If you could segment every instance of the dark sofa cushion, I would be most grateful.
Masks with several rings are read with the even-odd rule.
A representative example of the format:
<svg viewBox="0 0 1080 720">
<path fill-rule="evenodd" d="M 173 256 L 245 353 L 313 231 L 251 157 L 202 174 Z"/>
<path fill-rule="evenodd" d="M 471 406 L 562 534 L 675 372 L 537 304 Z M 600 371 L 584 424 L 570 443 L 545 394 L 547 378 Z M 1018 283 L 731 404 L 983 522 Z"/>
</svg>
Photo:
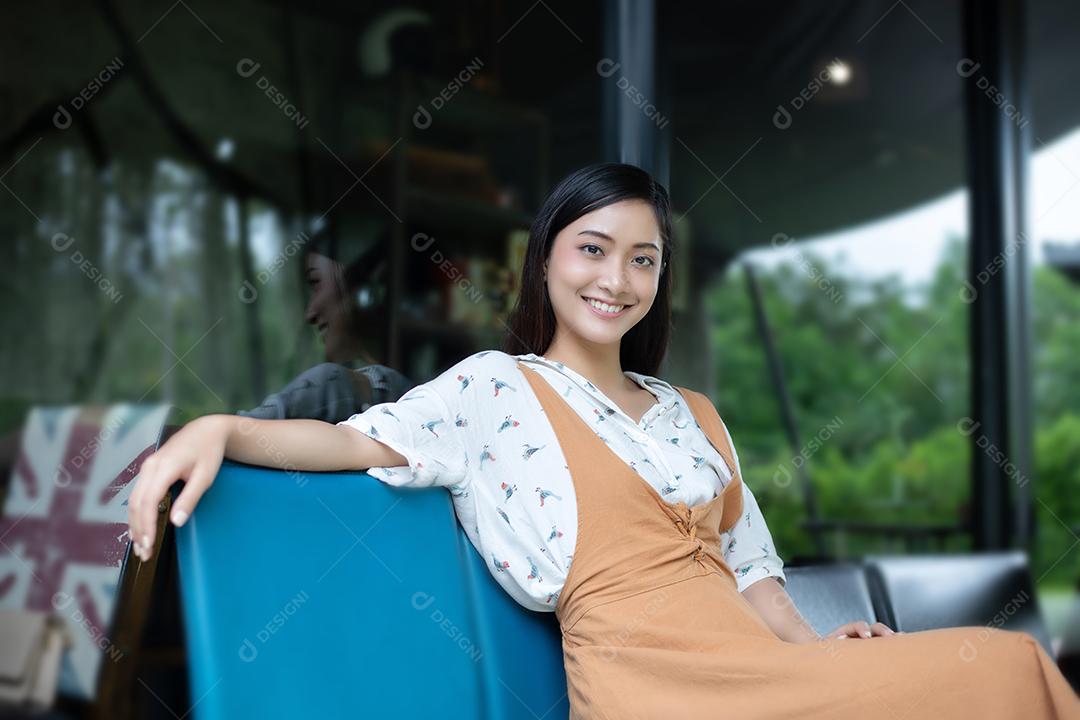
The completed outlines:
<svg viewBox="0 0 1080 720">
<path fill-rule="evenodd" d="M 894 629 L 910 632 L 937 628 L 967 626 L 986 626 L 1030 633 L 1053 658 L 1048 634 L 1042 620 L 1026 556 L 1021 550 L 999 553 L 962 554 L 892 557 L 872 556 L 865 558 L 866 572 L 877 604 L 876 611 Z"/>
</svg>

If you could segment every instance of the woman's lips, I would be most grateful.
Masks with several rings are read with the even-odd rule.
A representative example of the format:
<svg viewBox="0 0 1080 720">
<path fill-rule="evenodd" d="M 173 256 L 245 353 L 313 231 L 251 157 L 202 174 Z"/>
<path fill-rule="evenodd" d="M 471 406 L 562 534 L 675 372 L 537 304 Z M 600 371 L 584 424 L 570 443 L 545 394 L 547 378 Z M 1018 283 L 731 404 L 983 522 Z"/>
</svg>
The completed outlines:
<svg viewBox="0 0 1080 720">
<path fill-rule="evenodd" d="M 603 318 L 608 319 L 619 317 L 626 312 L 626 310 L 632 305 L 624 305 L 621 310 L 615 313 L 606 312 L 596 307 L 589 301 L 591 299 L 583 296 L 583 301 L 585 301 L 587 306 L 597 315 Z"/>
</svg>

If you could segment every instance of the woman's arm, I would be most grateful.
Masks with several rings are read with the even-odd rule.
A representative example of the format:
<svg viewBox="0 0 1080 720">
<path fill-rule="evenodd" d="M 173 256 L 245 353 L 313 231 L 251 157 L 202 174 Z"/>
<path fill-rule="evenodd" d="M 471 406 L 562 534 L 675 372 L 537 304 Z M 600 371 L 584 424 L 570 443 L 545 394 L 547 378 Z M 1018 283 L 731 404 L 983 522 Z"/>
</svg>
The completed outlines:
<svg viewBox="0 0 1080 720">
<path fill-rule="evenodd" d="M 307 419 L 279 420 L 259 420 L 228 415 L 209 416 L 222 424 L 226 439 L 224 454 L 226 458 L 245 463 L 290 470 L 319 471 L 363 470 L 372 467 L 393 467 L 407 465 L 407 459 L 389 447 L 348 426 Z"/>
<path fill-rule="evenodd" d="M 389 447 L 350 427 L 306 419 L 284 420 L 260 420 L 230 415 L 209 415 L 191 421 L 144 461 L 128 502 L 129 534 L 141 559 L 146 560 L 150 557 L 151 539 L 155 537 L 159 504 L 176 481 L 185 480 L 185 486 L 173 505 L 172 520 L 176 526 L 183 525 L 215 478 L 224 458 L 252 464 L 288 470 L 311 471 L 361 470 L 373 467 L 394 467 L 407 464 L 407 459 Z"/>
<path fill-rule="evenodd" d="M 822 639 L 804 619 L 790 597 L 776 578 L 770 576 L 752 584 L 744 590 L 742 594 L 777 636 L 788 642 L 797 643 L 805 643 L 814 642 Z"/>
<path fill-rule="evenodd" d="M 901 631 L 895 631 L 883 623 L 877 622 L 871 624 L 864 621 L 855 621 L 844 624 L 822 637 L 807 623 L 784 588 L 775 577 L 768 577 L 747 587 L 742 594 L 779 638 L 788 642 L 799 643 L 807 643 L 836 638 L 858 638 L 865 639 L 905 634 Z"/>
</svg>

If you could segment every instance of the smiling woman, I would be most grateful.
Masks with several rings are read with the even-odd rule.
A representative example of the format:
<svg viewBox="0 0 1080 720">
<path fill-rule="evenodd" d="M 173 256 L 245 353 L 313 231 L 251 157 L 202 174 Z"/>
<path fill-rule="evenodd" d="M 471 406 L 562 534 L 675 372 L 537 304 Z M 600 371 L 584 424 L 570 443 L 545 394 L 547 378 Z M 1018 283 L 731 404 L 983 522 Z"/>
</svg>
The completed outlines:
<svg viewBox="0 0 1080 720">
<path fill-rule="evenodd" d="M 623 200 L 594 211 L 570 224 L 557 235 L 545 268 L 548 295 L 556 313 L 562 319 L 552 343 L 556 349 L 567 341 L 559 335 L 574 333 L 580 338 L 604 344 L 615 342 L 649 312 L 656 296 L 660 274 L 657 258 L 661 251 L 657 225 L 652 207 L 642 200 Z M 623 323 L 592 326 L 578 323 L 592 315 L 608 320 L 619 318 Z M 657 237 L 657 240 L 638 241 L 643 237 Z M 588 307 L 588 315 L 581 311 Z"/>
<path fill-rule="evenodd" d="M 623 369 L 654 376 L 658 371 L 670 336 L 671 274 L 667 269 L 675 248 L 668 192 L 641 169 L 625 164 L 608 163 L 591 166 L 569 176 L 554 189 L 532 225 L 517 308 L 509 320 L 509 331 L 504 348 L 511 355 L 563 348 L 567 338 L 583 341 L 592 353 L 602 344 L 615 351 Z M 595 311 L 589 301 L 626 307 L 619 312 Z M 597 317 L 620 322 L 597 324 Z M 556 313 L 564 322 L 556 324 Z"/>
</svg>

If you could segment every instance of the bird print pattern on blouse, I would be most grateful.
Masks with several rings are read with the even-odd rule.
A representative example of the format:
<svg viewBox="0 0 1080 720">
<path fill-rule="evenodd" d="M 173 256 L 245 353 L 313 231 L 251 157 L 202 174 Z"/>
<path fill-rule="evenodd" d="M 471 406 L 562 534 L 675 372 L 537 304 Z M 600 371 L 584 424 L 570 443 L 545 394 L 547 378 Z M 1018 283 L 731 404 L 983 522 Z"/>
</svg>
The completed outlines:
<svg viewBox="0 0 1080 720">
<path fill-rule="evenodd" d="M 700 504 L 714 498 L 732 478 L 730 470 L 704 434 L 679 392 L 663 380 L 627 371 L 626 376 L 653 394 L 657 402 L 636 423 L 591 382 L 561 363 L 532 354 L 513 356 L 492 349 L 469 356 L 427 383 L 412 388 L 396 402 L 376 405 L 341 422 L 401 453 L 409 465 L 371 468 L 367 472 L 378 480 L 394 486 L 443 487 L 450 491 L 457 519 L 496 580 L 521 606 L 538 611 L 554 611 L 572 564 L 577 534 L 577 502 L 569 470 L 551 424 L 517 364 L 519 360 L 542 376 L 601 439 L 668 503 Z M 739 591 L 770 575 L 785 583 L 782 564 L 761 511 L 744 478 L 742 489 L 745 515 L 733 529 L 721 535 L 720 550 L 734 573 Z M 739 455 L 732 444 L 736 467 Z"/>
</svg>

